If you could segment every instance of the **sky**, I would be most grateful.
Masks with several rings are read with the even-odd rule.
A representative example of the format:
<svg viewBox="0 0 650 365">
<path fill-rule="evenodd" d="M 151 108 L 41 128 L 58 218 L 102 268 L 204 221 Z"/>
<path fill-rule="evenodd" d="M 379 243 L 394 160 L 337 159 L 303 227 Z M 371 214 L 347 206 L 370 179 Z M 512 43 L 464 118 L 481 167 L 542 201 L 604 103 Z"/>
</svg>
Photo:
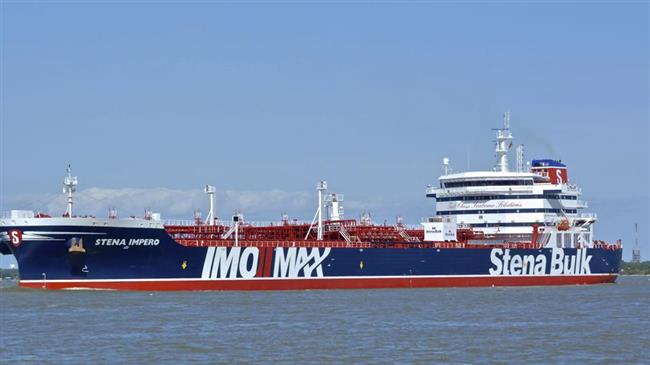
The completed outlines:
<svg viewBox="0 0 650 365">
<path fill-rule="evenodd" d="M 29 209 L 60 215 L 66 210 L 60 185 L 68 162 L 79 179 L 75 213 L 106 216 L 108 207 L 115 206 L 121 216 L 142 215 L 146 208 L 161 212 L 164 218 L 190 219 L 194 209 L 208 210 L 202 187 L 207 183 L 217 187 L 217 215 L 227 217 L 239 209 L 249 220 L 278 220 L 282 211 L 299 220 L 310 220 L 316 207 L 315 183 L 327 179 L 331 192 L 344 193 L 347 218 L 369 210 L 376 222 L 394 222 L 397 214 L 413 225 L 433 212 L 434 201 L 423 196 L 426 185 L 437 183 L 443 157 L 449 157 L 454 171 L 489 170 L 495 165 L 492 128 L 501 126 L 503 111 L 510 110 L 515 144 L 525 144 L 526 158 L 560 158 L 569 166 L 569 179 L 582 187 L 585 199 L 600 218 L 595 234 L 603 240 L 623 238 L 629 260 L 634 239 L 634 222 L 638 222 L 642 255 L 650 259 L 649 226 L 649 7 L 648 2 L 500 2 L 486 3 L 464 2 L 246 2 L 1 2 L 0 210 Z"/>
</svg>

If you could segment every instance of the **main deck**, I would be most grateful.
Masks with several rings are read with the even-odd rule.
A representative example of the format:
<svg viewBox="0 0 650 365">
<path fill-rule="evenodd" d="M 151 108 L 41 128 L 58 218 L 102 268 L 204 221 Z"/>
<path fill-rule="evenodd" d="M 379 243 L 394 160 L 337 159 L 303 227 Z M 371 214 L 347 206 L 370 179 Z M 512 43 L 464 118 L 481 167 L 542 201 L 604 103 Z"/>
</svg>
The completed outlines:
<svg viewBox="0 0 650 365">
<path fill-rule="evenodd" d="M 237 231 L 237 240 L 233 236 L 233 226 L 221 224 L 210 225 L 200 224 L 186 225 L 178 224 L 165 224 L 164 228 L 174 241 L 184 246 L 195 247 L 274 247 L 365 248 L 424 248 L 441 249 L 456 248 L 460 249 L 471 248 L 540 249 L 544 245 L 538 242 L 536 233 L 531 235 L 531 240 L 518 242 L 500 241 L 479 231 L 469 229 L 457 229 L 457 241 L 440 241 L 432 242 L 424 241 L 424 229 L 395 225 L 363 225 L 354 220 L 325 222 L 323 240 L 317 240 L 314 232 L 310 230 L 310 224 L 281 223 L 264 225 L 240 224 Z M 602 241 L 594 241 L 590 248 L 621 249 L 621 241 L 611 244 Z"/>
</svg>

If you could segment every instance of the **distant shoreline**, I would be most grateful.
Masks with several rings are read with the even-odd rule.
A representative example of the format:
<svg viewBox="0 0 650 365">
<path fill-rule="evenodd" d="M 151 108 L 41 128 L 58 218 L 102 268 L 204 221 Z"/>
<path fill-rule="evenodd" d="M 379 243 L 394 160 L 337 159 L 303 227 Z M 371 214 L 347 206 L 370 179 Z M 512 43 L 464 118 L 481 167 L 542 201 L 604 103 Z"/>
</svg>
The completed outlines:
<svg viewBox="0 0 650 365">
<path fill-rule="evenodd" d="M 638 263 L 627 262 L 623 261 L 621 267 L 620 271 L 620 275 L 633 276 L 631 275 L 641 276 L 645 276 L 650 275 L 650 261 L 645 261 Z"/>
</svg>

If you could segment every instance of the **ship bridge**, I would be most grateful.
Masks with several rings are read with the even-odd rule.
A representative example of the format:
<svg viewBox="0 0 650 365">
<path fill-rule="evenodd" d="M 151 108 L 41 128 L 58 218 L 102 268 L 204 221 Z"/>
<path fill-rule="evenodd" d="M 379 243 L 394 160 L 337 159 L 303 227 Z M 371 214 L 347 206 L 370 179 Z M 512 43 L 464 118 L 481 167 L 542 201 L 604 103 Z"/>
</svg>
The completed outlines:
<svg viewBox="0 0 650 365">
<path fill-rule="evenodd" d="M 438 185 L 427 187 L 426 196 L 435 199 L 435 216 L 453 221 L 462 226 L 468 226 L 492 236 L 501 236 L 507 239 L 527 239 L 532 233 L 532 225 L 553 226 L 565 221 L 591 235 L 591 225 L 595 222 L 595 218 L 583 219 L 578 210 L 588 207 L 586 203 L 580 199 L 581 189 L 575 185 L 569 184 L 567 166 L 559 160 L 545 159 L 532 160 L 532 164 L 524 164 L 523 145 L 516 148 L 516 170 L 511 171 L 508 164 L 508 152 L 511 146 L 513 137 L 511 133 L 508 114 L 505 114 L 503 128 L 497 129 L 495 153 L 497 160 L 492 171 L 453 172 L 448 158 L 443 159 L 443 172 Z"/>
</svg>

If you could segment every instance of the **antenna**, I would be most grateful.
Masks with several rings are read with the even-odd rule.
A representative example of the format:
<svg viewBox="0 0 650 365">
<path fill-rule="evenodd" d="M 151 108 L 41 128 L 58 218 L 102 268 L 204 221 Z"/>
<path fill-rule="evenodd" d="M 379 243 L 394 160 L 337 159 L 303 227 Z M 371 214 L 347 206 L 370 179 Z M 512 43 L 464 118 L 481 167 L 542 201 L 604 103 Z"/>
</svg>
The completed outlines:
<svg viewBox="0 0 650 365">
<path fill-rule="evenodd" d="M 206 222 L 210 225 L 214 225 L 215 221 L 214 203 L 215 187 L 210 185 L 206 185 L 204 188 L 204 191 L 209 197 L 210 206 L 208 214 L 206 218 Z"/>
<path fill-rule="evenodd" d="M 320 181 L 317 187 L 318 195 L 318 221 L 317 240 L 323 240 L 323 223 L 322 214 L 323 196 L 322 198 L 323 191 L 327 190 L 327 182 L 325 181 Z"/>
<path fill-rule="evenodd" d="M 75 177 L 71 176 L 71 165 L 69 164 L 66 170 L 67 174 L 64 179 L 63 186 L 63 193 L 67 195 L 67 209 L 65 215 L 67 217 L 72 217 L 73 193 L 76 192 L 76 187 L 78 184 L 78 180 L 76 176 Z"/>
<path fill-rule="evenodd" d="M 496 170 L 503 172 L 509 172 L 508 159 L 507 154 L 510 149 L 512 145 L 512 141 L 513 137 L 510 128 L 510 112 L 508 111 L 504 113 L 504 127 L 501 129 L 496 129 L 496 146 L 495 150 L 497 158 L 497 165 Z"/>
<path fill-rule="evenodd" d="M 632 262 L 635 263 L 640 263 L 641 261 L 640 249 L 638 243 L 638 225 L 639 224 L 635 223 L 635 245 L 632 254 Z"/>
<path fill-rule="evenodd" d="M 241 213 L 237 212 L 233 217 L 232 219 L 234 224 L 235 232 L 235 247 L 239 247 L 239 232 L 238 234 L 239 229 L 238 228 L 240 223 L 243 223 L 243 216 Z"/>
<path fill-rule="evenodd" d="M 445 176 L 449 174 L 451 171 L 450 162 L 449 158 L 445 157 L 443 159 L 443 172 Z"/>
<path fill-rule="evenodd" d="M 517 168 L 517 172 L 522 173 L 520 172 L 524 172 L 524 145 L 522 144 L 516 148 Z"/>
<path fill-rule="evenodd" d="M 318 198 L 318 207 L 314 218 L 309 228 L 305 237 L 306 241 L 315 223 L 317 222 L 317 240 L 323 240 L 323 222 L 322 217 L 323 195 L 323 191 L 327 190 L 327 181 L 321 181 L 317 184 Z"/>
</svg>

